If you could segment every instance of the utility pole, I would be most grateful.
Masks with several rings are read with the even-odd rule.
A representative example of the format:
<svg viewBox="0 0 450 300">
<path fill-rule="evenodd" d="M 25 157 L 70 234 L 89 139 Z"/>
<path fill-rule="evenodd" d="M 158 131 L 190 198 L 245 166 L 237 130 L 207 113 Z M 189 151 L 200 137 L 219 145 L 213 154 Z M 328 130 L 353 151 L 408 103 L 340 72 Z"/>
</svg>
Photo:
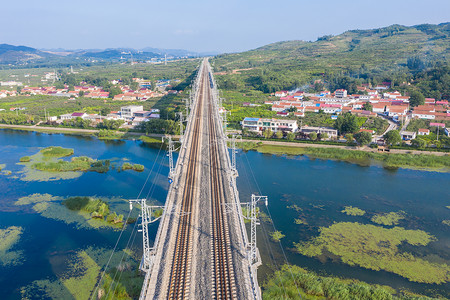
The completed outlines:
<svg viewBox="0 0 450 300">
<path fill-rule="evenodd" d="M 156 221 L 162 217 L 162 213 L 160 216 L 154 217 L 154 211 L 158 209 L 164 209 L 164 206 L 153 206 L 147 205 L 146 200 L 148 199 L 133 199 L 129 200 L 130 208 L 130 212 L 133 207 L 133 203 L 138 203 L 141 207 L 141 215 L 140 213 L 141 221 L 141 230 L 137 231 L 142 231 L 143 237 L 143 262 L 139 268 L 144 272 L 148 272 L 151 268 L 154 262 L 154 247 L 150 247 L 149 240 L 148 225 Z"/>
</svg>

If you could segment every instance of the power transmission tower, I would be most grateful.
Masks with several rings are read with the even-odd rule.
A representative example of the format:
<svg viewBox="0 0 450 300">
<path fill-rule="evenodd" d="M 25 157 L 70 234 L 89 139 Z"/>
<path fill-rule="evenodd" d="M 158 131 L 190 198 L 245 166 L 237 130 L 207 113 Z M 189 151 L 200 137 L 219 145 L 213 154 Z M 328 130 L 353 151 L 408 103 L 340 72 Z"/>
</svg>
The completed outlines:
<svg viewBox="0 0 450 300">
<path fill-rule="evenodd" d="M 259 255 L 257 255 L 256 234 L 256 225 L 260 225 L 258 217 L 258 211 L 256 206 L 259 201 L 265 201 L 265 205 L 268 206 L 268 196 L 259 196 L 252 194 L 251 197 L 251 202 L 243 203 L 241 204 L 245 204 L 247 209 L 247 216 L 243 217 L 251 221 L 251 235 L 250 242 L 248 246 L 248 258 L 252 265 L 259 264 L 260 260 Z"/>
<path fill-rule="evenodd" d="M 171 136 L 165 135 L 162 139 L 163 144 L 166 140 L 168 144 L 168 152 L 167 156 L 169 157 L 169 179 L 173 180 L 175 175 L 175 170 L 173 158 L 173 153 L 175 150 L 174 142 L 172 140 Z"/>
<path fill-rule="evenodd" d="M 237 154 L 236 145 L 236 140 L 240 140 L 241 145 L 242 143 L 242 136 L 240 135 L 233 134 L 232 137 L 231 142 L 232 156 L 231 165 L 231 169 L 233 173 L 233 174 L 236 178 L 238 176 L 236 160 L 236 152 Z"/>
<path fill-rule="evenodd" d="M 141 215 L 140 213 L 141 221 L 141 229 L 143 236 L 143 258 L 141 263 L 140 268 L 143 272 L 148 272 L 151 268 L 154 262 L 154 247 L 150 247 L 149 240 L 148 225 L 156 221 L 162 217 L 162 213 L 158 216 L 154 215 L 155 210 L 164 209 L 164 206 L 151 206 L 146 204 L 146 199 L 133 199 L 129 200 L 130 208 L 130 212 L 133 207 L 133 203 L 138 203 L 141 207 Z"/>
<path fill-rule="evenodd" d="M 183 137 L 183 133 L 184 135 L 183 131 L 184 127 L 183 126 L 183 116 L 182 112 L 178 112 L 179 117 L 180 133 L 180 141 L 182 144 Z"/>
</svg>

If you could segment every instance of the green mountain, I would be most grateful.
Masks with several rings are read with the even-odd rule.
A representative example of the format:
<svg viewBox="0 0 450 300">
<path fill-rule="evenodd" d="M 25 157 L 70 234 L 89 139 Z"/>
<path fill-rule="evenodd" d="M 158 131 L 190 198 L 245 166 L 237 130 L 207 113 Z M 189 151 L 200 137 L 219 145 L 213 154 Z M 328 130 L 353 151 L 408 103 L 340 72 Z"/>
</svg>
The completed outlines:
<svg viewBox="0 0 450 300">
<path fill-rule="evenodd" d="M 44 58 L 48 58 L 53 56 L 52 54 L 41 51 L 34 48 L 23 46 L 16 46 L 5 44 L 0 44 L 0 64 L 14 64 L 23 63 Z"/>
<path fill-rule="evenodd" d="M 420 58 L 423 63 L 440 60 L 448 60 L 450 56 L 450 23 L 444 23 L 437 25 L 427 24 L 412 26 L 393 25 L 385 28 L 366 30 L 352 30 L 336 36 L 324 36 L 314 42 L 298 41 L 287 41 L 270 44 L 250 51 L 233 54 L 225 54 L 217 56 L 215 60 L 216 71 L 229 71 L 234 69 L 249 68 L 268 66 L 274 70 L 288 67 L 316 73 L 324 72 L 331 69 L 356 69 L 361 67 L 374 67 L 388 69 L 406 65 L 409 58 Z"/>
</svg>

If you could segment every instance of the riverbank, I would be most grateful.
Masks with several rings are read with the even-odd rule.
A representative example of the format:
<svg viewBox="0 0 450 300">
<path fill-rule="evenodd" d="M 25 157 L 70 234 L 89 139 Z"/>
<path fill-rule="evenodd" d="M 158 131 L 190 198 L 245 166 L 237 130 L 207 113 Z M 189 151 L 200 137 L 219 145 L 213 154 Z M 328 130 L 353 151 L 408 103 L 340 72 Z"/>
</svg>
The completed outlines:
<svg viewBox="0 0 450 300">
<path fill-rule="evenodd" d="M 93 129 L 70 128 L 62 127 L 38 126 L 14 125 L 0 124 L 0 129 L 9 129 L 16 130 L 31 131 L 45 133 L 58 133 L 75 135 L 92 136 L 98 136 L 101 130 Z M 140 139 L 147 143 L 147 141 L 141 138 L 144 137 L 152 138 L 150 143 L 155 143 L 161 139 L 165 134 L 146 134 L 139 132 L 133 132 L 111 131 L 111 136 L 107 136 L 99 137 L 99 139 L 108 140 L 135 139 Z M 174 136 L 175 139 L 179 138 L 179 136 Z"/>
<path fill-rule="evenodd" d="M 390 153 L 380 153 L 373 149 L 369 148 L 358 149 L 355 147 L 345 147 L 330 145 L 317 145 L 293 143 L 266 141 L 268 142 L 255 141 L 242 143 L 241 148 L 245 150 L 254 150 L 262 153 L 280 155 L 292 155 L 294 156 L 305 155 L 311 158 L 337 160 L 345 161 L 366 166 L 380 163 L 383 167 L 392 169 L 401 168 L 413 169 L 427 171 L 450 172 L 450 156 L 446 153 L 425 153 L 418 150 L 416 154 L 411 151 L 397 150 Z"/>
</svg>

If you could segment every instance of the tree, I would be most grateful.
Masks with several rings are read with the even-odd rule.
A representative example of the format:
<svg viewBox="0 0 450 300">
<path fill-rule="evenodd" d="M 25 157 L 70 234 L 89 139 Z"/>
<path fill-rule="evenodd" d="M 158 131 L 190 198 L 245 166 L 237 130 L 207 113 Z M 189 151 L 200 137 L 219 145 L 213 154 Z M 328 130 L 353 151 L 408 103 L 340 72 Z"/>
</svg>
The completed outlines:
<svg viewBox="0 0 450 300">
<path fill-rule="evenodd" d="M 343 115 L 340 115 L 336 120 L 334 127 L 338 130 L 340 134 L 353 133 L 357 132 L 359 128 L 358 124 L 357 117 L 348 112 Z"/>
<path fill-rule="evenodd" d="M 353 134 L 349 133 L 345 135 L 345 136 L 347 143 L 353 143 L 354 138 Z"/>
<path fill-rule="evenodd" d="M 288 132 L 287 135 L 287 140 L 289 141 L 293 141 L 295 138 L 295 133 L 291 132 Z"/>
<path fill-rule="evenodd" d="M 371 103 L 369 102 L 365 102 L 363 105 L 363 110 L 369 111 L 373 111 L 373 107 Z"/>
<path fill-rule="evenodd" d="M 21 93 L 22 87 L 21 86 L 17 86 L 16 89 L 17 93 Z"/>
<path fill-rule="evenodd" d="M 263 133 L 264 137 L 267 139 L 271 138 L 273 135 L 273 133 L 271 129 L 270 128 L 266 129 Z"/>
<path fill-rule="evenodd" d="M 309 135 L 309 138 L 314 141 L 317 139 L 317 133 L 313 132 L 312 131 Z"/>
<path fill-rule="evenodd" d="M 425 101 L 425 97 L 424 96 L 421 92 L 417 91 L 412 91 L 410 94 L 410 99 L 409 101 L 411 106 L 414 107 L 418 106 L 419 105 L 424 105 Z"/>
<path fill-rule="evenodd" d="M 355 136 L 356 141 L 362 146 L 362 145 L 366 145 L 370 143 L 372 140 L 372 136 L 369 132 L 365 131 L 364 131 L 357 133 Z"/>
<path fill-rule="evenodd" d="M 424 140 L 420 138 L 416 138 L 411 141 L 412 146 L 419 148 L 425 148 L 427 144 L 428 143 Z"/>
<path fill-rule="evenodd" d="M 391 145 L 395 145 L 401 142 L 401 138 L 400 133 L 396 130 L 390 130 L 392 131 L 388 131 L 384 136 L 385 139 L 387 143 Z"/>
<path fill-rule="evenodd" d="M 110 114 L 111 110 L 109 108 L 105 107 L 103 107 L 100 112 L 102 116 L 108 116 L 106 115 Z"/>
<path fill-rule="evenodd" d="M 84 91 L 79 91 L 79 97 L 83 97 L 84 95 Z"/>
<path fill-rule="evenodd" d="M 111 87 L 107 90 L 109 93 L 109 98 L 113 99 L 114 97 L 115 96 L 122 93 L 122 90 L 117 86 L 113 86 Z"/>
<path fill-rule="evenodd" d="M 320 134 L 320 139 L 323 139 L 324 140 L 329 138 L 328 134 L 325 132 Z"/>
<path fill-rule="evenodd" d="M 283 132 L 279 130 L 275 133 L 276 137 L 276 138 L 280 139 L 283 138 Z"/>
<path fill-rule="evenodd" d="M 131 81 L 130 88 L 133 90 L 137 90 L 139 88 L 139 84 L 137 82 L 133 81 L 132 83 Z"/>
</svg>

